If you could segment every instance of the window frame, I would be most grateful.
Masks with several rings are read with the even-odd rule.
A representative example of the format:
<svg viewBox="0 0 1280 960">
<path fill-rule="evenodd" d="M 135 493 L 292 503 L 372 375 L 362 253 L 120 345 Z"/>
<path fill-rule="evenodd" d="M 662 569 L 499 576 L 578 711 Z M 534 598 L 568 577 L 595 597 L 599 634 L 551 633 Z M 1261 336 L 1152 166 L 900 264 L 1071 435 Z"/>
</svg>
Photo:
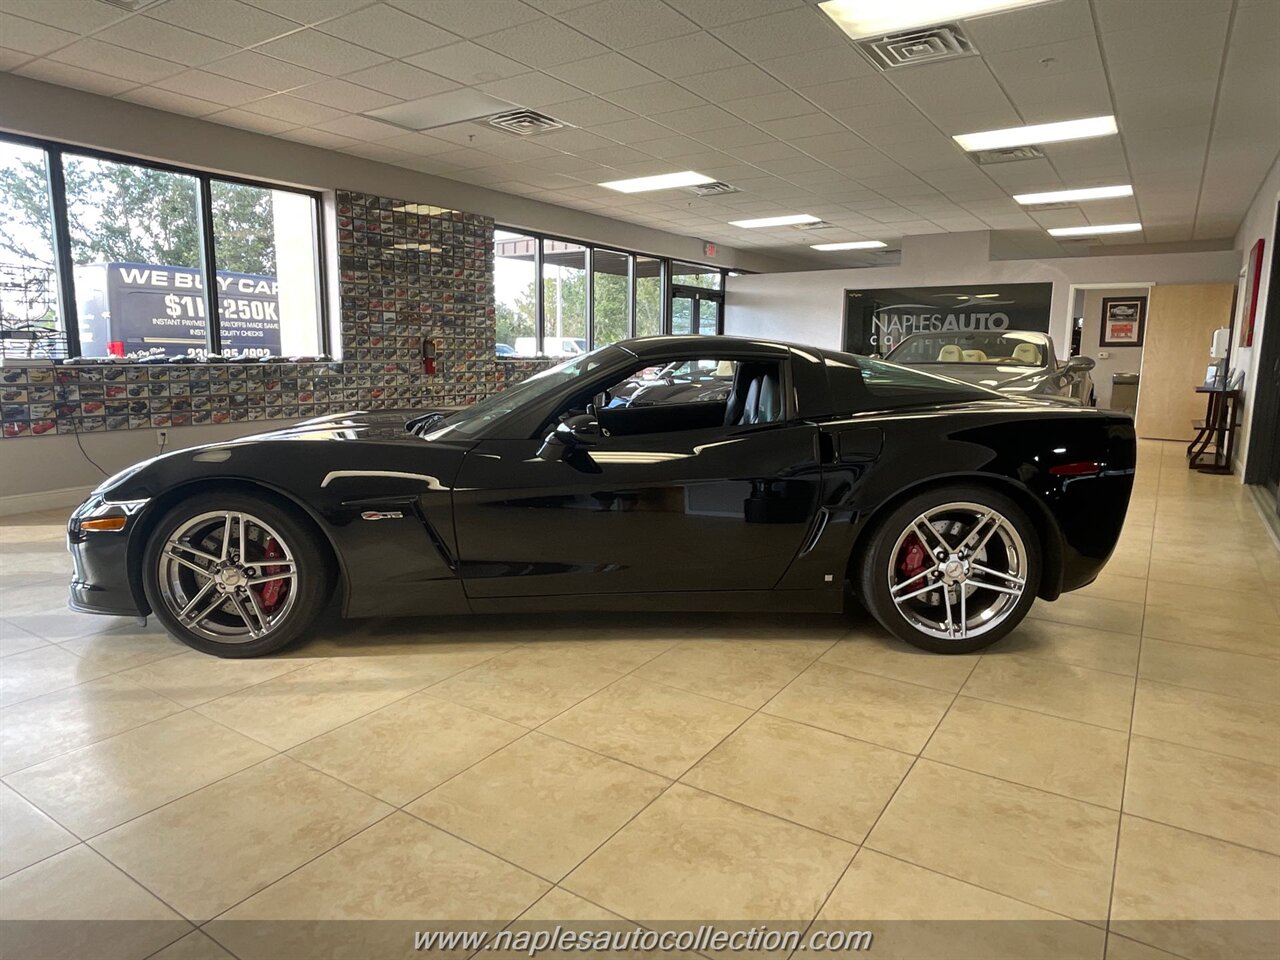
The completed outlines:
<svg viewBox="0 0 1280 960">
<path fill-rule="evenodd" d="M 286 191 L 306 196 L 312 201 L 314 212 L 312 243 L 315 252 L 318 341 L 321 355 L 333 356 L 329 318 L 329 298 L 323 192 L 289 185 L 218 173 L 130 155 L 4 131 L 0 131 L 0 140 L 44 150 L 49 192 L 59 309 L 69 359 L 81 357 L 80 328 L 74 281 L 74 257 L 72 253 L 64 175 L 64 154 L 151 169 L 196 178 L 198 192 L 197 211 L 200 240 L 200 268 L 204 279 L 202 295 L 206 314 L 206 349 L 209 354 L 219 353 L 221 346 L 221 319 L 216 278 L 216 249 L 211 199 L 213 182 L 217 181 L 262 189 Z"/>
<path fill-rule="evenodd" d="M 588 352 L 597 348 L 594 290 L 595 254 L 597 250 L 604 253 L 622 255 L 628 258 L 628 299 L 627 338 L 636 338 L 637 312 L 636 306 L 638 277 L 637 258 L 656 261 L 660 266 L 661 302 L 660 336 L 672 335 L 672 319 L 671 302 L 673 294 L 681 285 L 672 283 L 674 263 L 678 263 L 700 267 L 720 275 L 721 280 L 719 289 L 692 287 L 703 299 L 717 299 L 720 305 L 716 334 L 722 334 L 724 329 L 724 299 L 729 269 L 723 266 L 707 264 L 635 250 L 615 245 L 542 232 L 508 224 L 497 223 L 494 230 L 520 235 L 535 241 L 535 262 L 536 328 L 537 358 L 550 356 L 545 352 L 546 330 L 545 290 L 541 282 L 543 263 L 543 243 L 549 241 L 575 244 L 585 248 L 586 276 L 584 287 Z"/>
</svg>

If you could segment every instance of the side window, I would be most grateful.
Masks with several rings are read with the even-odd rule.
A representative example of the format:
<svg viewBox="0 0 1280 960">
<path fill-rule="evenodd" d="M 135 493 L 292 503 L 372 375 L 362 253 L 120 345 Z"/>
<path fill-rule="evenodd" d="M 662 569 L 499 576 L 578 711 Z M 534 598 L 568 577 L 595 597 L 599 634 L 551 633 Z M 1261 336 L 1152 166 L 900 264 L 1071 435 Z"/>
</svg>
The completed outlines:
<svg viewBox="0 0 1280 960">
<path fill-rule="evenodd" d="M 611 387 L 595 406 L 601 425 L 612 435 L 630 435 L 775 422 L 785 417 L 780 361 L 738 360 L 709 356 L 648 366 L 637 370 Z"/>
<path fill-rule="evenodd" d="M 990 398 L 991 392 L 919 370 L 867 358 L 848 356 L 827 356 L 826 367 L 835 408 L 839 412 L 854 412 L 902 407 L 941 402 L 954 402 Z"/>
</svg>

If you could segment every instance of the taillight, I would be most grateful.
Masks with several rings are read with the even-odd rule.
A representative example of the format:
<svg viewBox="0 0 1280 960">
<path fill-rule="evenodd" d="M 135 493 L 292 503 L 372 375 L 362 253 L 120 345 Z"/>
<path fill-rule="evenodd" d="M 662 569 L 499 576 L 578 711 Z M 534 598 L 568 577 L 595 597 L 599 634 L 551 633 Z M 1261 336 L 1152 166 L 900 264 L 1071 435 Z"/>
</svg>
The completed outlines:
<svg viewBox="0 0 1280 960">
<path fill-rule="evenodd" d="M 1056 476 L 1073 477 L 1095 475 L 1101 472 L 1103 464 L 1093 461 L 1082 461 L 1057 465 L 1049 467 L 1049 473 Z"/>
</svg>

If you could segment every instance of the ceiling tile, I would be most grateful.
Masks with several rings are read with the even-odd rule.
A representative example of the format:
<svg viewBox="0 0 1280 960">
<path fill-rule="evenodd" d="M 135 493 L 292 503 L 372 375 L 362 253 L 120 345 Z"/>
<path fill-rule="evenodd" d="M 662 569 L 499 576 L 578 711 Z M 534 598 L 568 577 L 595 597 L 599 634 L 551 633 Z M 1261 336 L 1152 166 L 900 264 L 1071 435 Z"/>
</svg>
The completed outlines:
<svg viewBox="0 0 1280 960">
<path fill-rule="evenodd" d="M 463 37 L 474 37 L 537 19 L 540 15 L 538 10 L 519 0 L 403 0 L 391 0 L 392 4 L 414 15 Z"/>
<path fill-rule="evenodd" d="M 214 101 L 227 106 L 238 106 L 246 102 L 271 95 L 274 91 L 200 70 L 192 70 L 158 81 L 154 85 L 160 88 L 191 96 Z"/>
<path fill-rule="evenodd" d="M 299 128 L 279 134 L 282 138 L 310 145 L 330 149 L 337 149 L 355 144 L 355 140 L 335 134 L 308 128 Z"/>
<path fill-rule="evenodd" d="M 100 73 L 139 83 L 145 83 L 180 72 L 184 68 L 181 64 L 145 55 L 94 39 L 83 39 L 50 55 L 50 59 Z"/>
<path fill-rule="evenodd" d="M 14 71 L 18 67 L 32 59 L 32 55 L 14 50 L 8 49 L 0 45 L 0 70 L 7 71 Z"/>
<path fill-rule="evenodd" d="M 766 72 L 793 87 L 807 87 L 832 82 L 846 83 L 853 78 L 879 76 L 878 72 L 856 49 L 846 44 L 761 61 L 759 65 Z"/>
<path fill-rule="evenodd" d="M 254 6 L 300 23 L 313 24 L 340 16 L 367 5 L 370 0 L 244 0 Z"/>
<path fill-rule="evenodd" d="M 392 61 L 348 74 L 346 80 L 406 100 L 425 97 L 457 88 L 458 84 L 406 63 L 397 61 Z"/>
<path fill-rule="evenodd" d="M 345 116 L 343 111 L 317 103 L 284 94 L 277 95 L 248 103 L 242 108 L 248 112 L 290 122 L 290 126 L 308 126 Z"/>
<path fill-rule="evenodd" d="M 557 20 L 545 17 L 485 35 L 477 41 L 483 46 L 536 68 L 551 67 L 596 56 L 607 52 L 607 48 Z"/>
<path fill-rule="evenodd" d="M 78 40 L 77 34 L 30 20 L 24 19 L 0 12 L 0 45 L 12 49 L 35 55 L 43 55 Z"/>
<path fill-rule="evenodd" d="M 405 134 L 403 128 L 356 114 L 313 125 L 318 129 L 365 141 L 380 141 Z"/>
<path fill-rule="evenodd" d="M 704 28 L 708 28 L 765 16 L 784 9 L 800 7 L 806 0 L 733 0 L 729 2 L 722 0 L 667 0 L 668 4 Z"/>
<path fill-rule="evenodd" d="M 48 0 L 0 0 L 0 10 L 31 20 L 57 27 L 83 35 L 94 32 L 129 15 L 125 10 L 99 0 L 79 0 L 75 3 L 55 2 Z"/>
<path fill-rule="evenodd" d="M 656 82 L 662 79 L 659 75 L 615 52 L 599 55 L 547 68 L 545 72 L 599 95 L 626 88 Z"/>
<path fill-rule="evenodd" d="M 1085 37 L 1092 38 L 1095 34 L 1090 8 L 1087 3 L 1067 2 L 1046 4 L 1019 10 L 1005 11 L 997 14 L 964 20 L 962 26 L 980 52 L 986 55 L 1044 44 L 1046 37 L 1061 40 Z"/>
<path fill-rule="evenodd" d="M 528 72 L 528 66 L 468 41 L 464 41 L 437 48 L 405 59 L 410 63 L 465 85 L 469 85 L 503 79 Z"/>
<path fill-rule="evenodd" d="M 679 81 L 682 86 L 714 102 L 780 92 L 786 90 L 786 86 L 754 65 L 746 64 L 741 66 L 711 71 L 683 78 Z"/>
<path fill-rule="evenodd" d="M 298 125 L 234 108 L 213 114 L 205 118 L 216 123 L 265 134 L 275 134 L 291 128 Z"/>
<path fill-rule="evenodd" d="M 757 121 L 757 125 L 762 129 L 780 139 L 791 142 L 796 138 L 803 138 L 821 135 L 847 132 L 843 126 L 826 114 L 816 112 L 798 116 L 785 116 L 778 119 Z"/>
<path fill-rule="evenodd" d="M 223 105 L 199 98 L 179 94 L 153 87 L 139 87 L 120 95 L 121 99 L 168 112 L 197 117 L 224 110 Z"/>
<path fill-rule="evenodd" d="M 539 107 L 581 97 L 583 91 L 561 80 L 542 73 L 528 73 L 524 75 L 480 84 L 478 89 L 490 95 L 527 107 Z"/>
<path fill-rule="evenodd" d="M 740 125 L 741 121 L 728 112 L 709 104 L 696 106 L 649 115 L 651 119 L 672 129 L 691 134 L 706 133 Z"/>
<path fill-rule="evenodd" d="M 801 54 L 833 46 L 843 46 L 852 50 L 846 37 L 830 19 L 814 7 L 801 6 L 766 16 L 727 25 L 717 30 L 717 37 L 748 58 L 757 61 L 794 54 Z"/>
<path fill-rule="evenodd" d="M 134 83 L 115 77 L 111 77 L 78 67 L 50 60 L 35 60 L 15 70 L 20 75 L 39 80 L 105 95 L 114 95 L 130 88 Z"/>
<path fill-rule="evenodd" d="M 697 25 L 667 5 L 659 3 L 638 3 L 633 0 L 602 0 L 596 3 L 557 15 L 559 20 L 615 49 L 622 50 L 699 31 Z"/>
<path fill-rule="evenodd" d="M 789 90 L 784 92 L 727 101 L 721 105 L 731 113 L 747 121 L 757 122 L 808 113 L 811 108 L 807 101 Z"/>
<path fill-rule="evenodd" d="M 578 127 L 590 127 L 622 120 L 635 119 L 635 113 L 596 97 L 586 96 L 579 96 L 574 99 L 558 102 L 548 105 L 548 110 L 558 119 Z"/>
<path fill-rule="evenodd" d="M 259 52 L 333 76 L 339 76 L 386 61 L 388 57 L 313 29 L 307 29 L 272 40 L 256 48 Z"/>
<path fill-rule="evenodd" d="M 95 34 L 95 38 L 132 50 L 191 66 L 196 66 L 235 52 L 234 46 L 170 24 L 143 16 L 135 16 L 110 26 Z"/>
<path fill-rule="evenodd" d="M 458 38 L 453 34 L 386 4 L 377 4 L 324 23 L 316 28 L 323 33 L 342 38 L 390 57 L 404 57 L 457 42 Z"/>
<path fill-rule="evenodd" d="M 323 74 L 258 53 L 252 50 L 246 50 L 206 65 L 204 69 L 212 73 L 280 91 L 325 79 Z"/>
<path fill-rule="evenodd" d="M 146 9 L 147 16 L 214 38 L 242 46 L 249 46 L 298 29 L 298 23 L 237 0 L 169 0 L 165 3 Z"/>
<path fill-rule="evenodd" d="M 627 56 L 656 71 L 666 78 L 674 79 L 742 65 L 746 62 L 741 56 L 706 32 L 696 32 L 691 34 L 627 49 Z"/>
<path fill-rule="evenodd" d="M 397 102 L 396 97 L 339 79 L 331 79 L 292 90 L 294 96 L 340 110 L 346 113 L 361 113 Z"/>
<path fill-rule="evenodd" d="M 705 102 L 699 97 L 667 81 L 658 82 L 609 92 L 604 96 L 610 101 L 642 115 L 701 105 Z"/>
</svg>

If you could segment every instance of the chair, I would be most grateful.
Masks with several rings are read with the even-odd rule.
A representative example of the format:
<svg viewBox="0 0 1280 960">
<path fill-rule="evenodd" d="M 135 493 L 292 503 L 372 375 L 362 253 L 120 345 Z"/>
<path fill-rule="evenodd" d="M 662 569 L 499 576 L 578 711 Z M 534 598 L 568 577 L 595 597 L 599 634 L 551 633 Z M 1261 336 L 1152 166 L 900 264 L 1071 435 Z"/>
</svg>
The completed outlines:
<svg viewBox="0 0 1280 960">
<path fill-rule="evenodd" d="M 1040 348 L 1034 344 L 1027 342 L 1016 344 L 1013 351 L 1013 360 L 1019 364 L 1033 366 L 1039 366 L 1042 362 Z"/>
<path fill-rule="evenodd" d="M 962 351 L 963 358 L 963 362 L 968 363 L 978 363 L 987 361 L 987 356 L 984 351 L 976 349 L 967 349 Z"/>
<path fill-rule="evenodd" d="M 938 354 L 937 361 L 945 363 L 958 363 L 963 362 L 964 358 L 960 346 L 953 344 L 947 344 L 942 347 Z"/>
</svg>

